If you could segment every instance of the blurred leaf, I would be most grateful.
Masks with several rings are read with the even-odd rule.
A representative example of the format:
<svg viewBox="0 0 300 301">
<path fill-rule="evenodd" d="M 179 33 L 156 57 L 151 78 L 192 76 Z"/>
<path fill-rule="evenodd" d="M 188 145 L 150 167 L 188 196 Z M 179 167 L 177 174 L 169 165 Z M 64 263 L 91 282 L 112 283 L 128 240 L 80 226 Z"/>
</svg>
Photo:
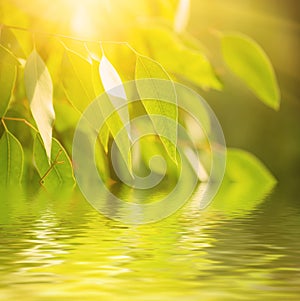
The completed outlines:
<svg viewBox="0 0 300 301">
<path fill-rule="evenodd" d="M 209 61 L 202 51 L 186 47 L 172 31 L 166 28 L 157 26 L 152 26 L 149 24 L 147 28 L 143 27 L 141 33 L 144 39 L 140 44 L 136 44 L 136 42 L 132 41 L 133 44 L 141 53 L 146 54 L 160 63 L 167 71 L 179 78 L 182 78 L 204 89 L 214 88 L 221 91 L 222 85 L 216 76 L 212 67 Z"/>
<path fill-rule="evenodd" d="M 183 116 L 183 122 L 188 133 L 188 135 L 195 146 L 200 149 L 204 147 L 208 144 L 207 137 L 209 133 L 211 127 L 210 122 L 211 122 L 208 113 L 205 108 L 201 105 L 199 105 L 198 108 L 198 113 L 197 111 L 198 116 L 201 116 L 200 122 L 195 119 L 190 113 L 185 112 L 181 112 L 181 116 Z M 198 101 L 199 100 L 194 97 L 194 101 Z M 190 99 L 191 99 L 193 95 L 191 95 Z M 189 95 L 185 96 L 188 97 Z"/>
<path fill-rule="evenodd" d="M 5 130 L 5 131 L 0 141 L 0 185 L 7 186 L 15 185 L 20 183 L 22 178 L 24 156 L 21 144 L 9 131 Z"/>
<path fill-rule="evenodd" d="M 171 157 L 176 163 L 177 127 L 172 124 L 165 121 L 164 117 L 174 120 L 174 121 L 177 126 L 178 113 L 175 89 L 168 74 L 167 73 L 160 64 L 151 59 L 144 56 L 137 56 L 136 73 L 136 79 L 149 79 L 146 86 L 144 81 L 137 81 L 137 88 L 143 104 L 153 123 L 154 127 L 167 151 Z M 163 79 L 167 80 L 163 90 L 159 88 L 153 79 Z M 162 119 L 153 118 L 152 114 L 162 116 Z M 149 95 L 155 96 L 155 99 L 149 100 Z M 170 102 L 163 101 L 165 100 Z"/>
<path fill-rule="evenodd" d="M 148 2 L 147 13 L 147 14 L 151 14 L 156 17 L 159 16 L 163 21 L 167 19 L 168 23 L 169 23 L 174 21 L 174 17 L 176 10 L 177 0 L 152 0 L 150 1 L 139 1 L 147 3 Z M 151 3 L 151 5 L 148 4 Z"/>
<path fill-rule="evenodd" d="M 32 48 L 31 41 L 31 33 L 16 30 L 12 30 L 8 28 L 5 27 L 1 29 L 0 42 L 3 46 L 11 51 L 16 57 L 20 59 L 20 58 L 25 59 L 30 53 Z"/>
<path fill-rule="evenodd" d="M 0 117 L 4 116 L 8 108 L 9 104 L 10 101 L 12 97 L 12 93 L 15 86 L 17 74 L 17 66 L 18 64 L 16 58 L 6 49 L 2 46 L 0 44 L 0 101 Z"/>
<path fill-rule="evenodd" d="M 192 149 L 193 148 L 186 147 L 184 150 L 184 154 L 187 160 L 200 181 L 203 182 L 207 182 L 209 177 L 209 176 L 206 170 L 202 164 L 200 160 L 200 158 L 197 152 Z"/>
<path fill-rule="evenodd" d="M 209 54 L 210 52 L 208 48 L 202 44 L 202 42 L 188 32 L 184 32 L 179 35 L 181 41 L 184 46 L 190 49 L 198 51 L 204 54 Z"/>
<path fill-rule="evenodd" d="M 261 47 L 253 40 L 246 36 L 239 34 L 225 34 L 222 39 L 222 50 L 225 61 L 232 71 L 243 80 L 259 99 L 272 108 L 278 111 L 280 104 L 280 93 L 274 70 L 268 57 Z"/>
<path fill-rule="evenodd" d="M 180 33 L 184 31 L 187 25 L 189 20 L 190 6 L 190 0 L 179 0 L 179 1 L 175 15 L 174 22 L 174 30 L 176 33 Z"/>
<path fill-rule="evenodd" d="M 61 72 L 62 83 L 67 97 L 72 104 L 76 108 L 81 112 L 83 112 L 89 103 L 96 97 L 92 81 L 92 64 L 87 60 L 83 57 L 76 53 L 71 50 L 67 49 L 63 57 Z"/>
<path fill-rule="evenodd" d="M 38 172 L 42 180 L 42 184 L 48 189 L 51 190 L 56 189 L 61 186 L 67 187 L 68 186 L 74 186 L 75 182 L 71 162 L 66 152 L 61 144 L 54 138 L 52 140 L 51 161 L 49 162 L 42 142 L 41 135 L 37 134 L 34 141 L 33 152 L 33 156 L 35 165 Z"/>
<path fill-rule="evenodd" d="M 227 152 L 227 156 L 226 175 L 227 179 L 231 182 L 235 182 L 237 183 L 254 181 L 258 183 L 274 183 L 277 181 L 274 177 L 269 171 L 263 164 L 263 163 L 252 154 L 244 150 L 228 148 Z"/>
<path fill-rule="evenodd" d="M 160 142 L 155 136 L 145 136 L 139 140 L 141 155 L 142 160 L 147 168 L 160 175 L 164 175 L 167 174 L 169 178 L 173 177 L 177 178 L 181 169 L 180 161 L 176 165 L 169 155 L 166 150 Z M 162 159 L 166 163 L 162 165 Z"/>
<path fill-rule="evenodd" d="M 16 57 L 21 58 L 25 58 L 26 56 L 15 35 L 10 29 L 3 27 L 5 28 L 1 29 L 0 42 L 3 46 L 11 51 Z"/>
<path fill-rule="evenodd" d="M 53 107 L 52 99 L 53 95 L 53 87 L 51 77 L 47 68 L 44 62 L 37 52 L 34 49 L 33 51 L 27 60 L 24 72 L 24 77 L 26 92 L 30 105 L 31 111 L 36 123 L 42 138 L 48 159 L 50 160 L 51 155 L 52 133 L 52 128 L 55 117 L 55 113 Z"/>
<path fill-rule="evenodd" d="M 71 104 L 66 101 L 62 101 L 58 102 L 54 102 L 54 106 L 56 114 L 55 129 L 61 132 L 65 131 L 69 129 L 75 129 L 76 125 L 80 118 L 80 113 L 74 109 L 75 108 L 71 106 Z"/>
</svg>

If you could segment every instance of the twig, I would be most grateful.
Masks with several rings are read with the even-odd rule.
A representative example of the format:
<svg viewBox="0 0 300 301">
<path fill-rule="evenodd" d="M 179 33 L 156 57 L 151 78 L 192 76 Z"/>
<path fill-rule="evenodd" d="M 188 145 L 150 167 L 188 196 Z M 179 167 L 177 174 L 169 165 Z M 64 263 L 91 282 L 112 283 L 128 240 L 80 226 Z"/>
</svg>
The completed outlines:
<svg viewBox="0 0 300 301">
<path fill-rule="evenodd" d="M 54 160 L 51 164 L 49 168 L 41 178 L 40 180 L 40 184 L 43 184 L 44 182 L 44 180 L 49 174 L 56 164 L 62 164 L 65 162 L 63 161 L 58 161 L 57 162 L 58 158 L 62 152 L 62 149 L 60 149 L 57 154 Z"/>
<path fill-rule="evenodd" d="M 95 43 L 99 43 L 99 41 L 97 40 L 86 39 L 72 36 L 68 35 L 54 33 L 41 31 L 33 29 L 26 28 L 17 26 L 2 24 L 4 23 L 0 23 L 0 29 L 1 27 L 3 28 L 5 27 L 10 29 L 23 31 L 28 32 L 34 34 L 45 35 L 54 37 L 58 38 L 62 38 L 69 39 L 77 41 Z M 107 40 L 109 41 L 101 41 L 101 43 L 124 44 L 128 44 L 127 43 L 126 41 L 111 41 Z"/>
<path fill-rule="evenodd" d="M 2 117 L 1 120 L 1 121 L 3 125 L 6 132 L 8 132 L 8 129 Z"/>
<path fill-rule="evenodd" d="M 24 118 L 10 117 L 3 117 L 2 120 L 17 121 L 22 122 L 24 123 L 32 129 L 37 132 L 39 132 L 32 124 L 25 119 Z"/>
<path fill-rule="evenodd" d="M 0 29 L 7 28 L 31 33 L 31 34 L 35 35 L 39 34 L 40 35 L 45 35 L 55 37 L 61 39 L 66 39 L 87 43 L 99 43 L 100 41 L 100 45 L 103 44 L 115 44 L 124 45 L 128 47 L 133 52 L 138 55 L 138 52 L 126 41 L 119 41 L 101 40 L 103 41 L 80 38 L 68 35 L 54 33 L 41 31 L 22 27 L 10 25 L 5 25 L 7 24 L 0 23 Z"/>
</svg>

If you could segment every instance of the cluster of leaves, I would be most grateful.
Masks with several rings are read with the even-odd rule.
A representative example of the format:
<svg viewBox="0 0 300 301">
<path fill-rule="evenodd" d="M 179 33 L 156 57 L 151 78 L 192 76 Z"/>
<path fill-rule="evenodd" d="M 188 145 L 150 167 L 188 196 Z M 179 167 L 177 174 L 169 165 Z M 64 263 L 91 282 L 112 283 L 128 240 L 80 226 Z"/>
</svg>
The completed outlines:
<svg viewBox="0 0 300 301">
<path fill-rule="evenodd" d="M 150 21 L 139 22 L 130 32 L 127 37 L 127 42 L 112 42 L 86 41 L 58 35 L 39 34 L 3 25 L 1 29 L 0 42 L 0 111 L 1 123 L 0 158 L 1 162 L 0 185 L 12 185 L 22 182 L 41 184 L 50 189 L 55 189 L 60 185 L 73 186 L 75 182 L 70 158 L 73 132 L 80 117 L 87 106 L 99 95 L 110 90 L 116 86 L 122 87 L 124 81 L 132 79 L 151 78 L 170 79 L 184 82 L 205 89 L 222 90 L 222 84 L 200 43 L 185 32 L 188 17 L 189 1 L 180 0 L 173 18 L 173 24 Z M 250 38 L 238 33 L 219 33 L 221 51 L 227 65 L 253 92 L 264 103 L 274 109 L 279 109 L 280 96 L 276 78 L 270 61 L 260 46 Z M 100 174 L 106 180 L 113 178 L 109 156 L 111 141 L 130 119 L 134 117 L 138 111 L 151 115 L 158 114 L 172 119 L 177 123 L 181 116 L 177 106 L 154 100 L 152 102 L 142 101 L 138 109 L 128 105 L 126 110 L 114 113 L 106 122 L 99 134 L 97 161 Z M 169 165 L 176 169 L 176 147 L 161 136 L 152 141 L 140 141 L 142 157 L 146 162 L 151 154 L 159 152 L 169 161 Z M 127 127 L 128 138 L 116 143 L 129 170 L 133 164 L 127 151 L 130 140 L 130 128 Z M 243 162 L 239 165 L 243 151 L 230 152 L 230 160 L 236 164 L 237 169 L 248 165 Z M 116 96 L 126 104 L 127 99 L 126 90 L 121 88 Z M 178 130 L 165 124 L 166 130 L 176 139 Z M 264 169 L 260 162 L 250 160 L 251 166 L 256 166 L 257 170 Z M 265 169 L 263 174 L 266 179 L 273 179 Z M 117 105 L 108 100 L 107 106 Z M 154 128 L 160 126 L 153 121 Z M 101 110 L 105 116 L 105 106 Z M 203 181 L 203 174 L 198 178 Z M 155 171 L 160 172 L 159 165 Z M 34 42 L 32 46 L 32 35 Z"/>
</svg>

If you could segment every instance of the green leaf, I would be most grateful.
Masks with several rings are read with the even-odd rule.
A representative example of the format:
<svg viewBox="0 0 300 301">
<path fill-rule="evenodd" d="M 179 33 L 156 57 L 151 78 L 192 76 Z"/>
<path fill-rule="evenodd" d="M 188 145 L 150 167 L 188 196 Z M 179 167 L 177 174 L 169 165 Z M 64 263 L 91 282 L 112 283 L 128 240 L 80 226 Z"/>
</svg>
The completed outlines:
<svg viewBox="0 0 300 301">
<path fill-rule="evenodd" d="M 81 116 L 81 114 L 76 110 L 74 108 L 69 102 L 63 100 L 59 102 L 56 102 L 54 106 L 56 114 L 55 129 L 60 132 L 62 133 L 62 132 L 67 130 L 76 128 L 76 126 Z"/>
<path fill-rule="evenodd" d="M 144 81 L 141 82 L 137 81 L 137 88 L 143 104 L 153 123 L 154 127 L 160 138 L 165 148 L 175 163 L 176 161 L 177 128 L 174 124 L 166 122 L 162 119 L 153 118 L 153 115 L 157 115 L 174 120 L 175 124 L 177 125 L 178 115 L 177 102 L 175 89 L 168 74 L 167 73 L 160 64 L 151 59 L 144 56 L 137 56 L 136 73 L 136 79 L 148 79 L 146 87 Z M 161 90 L 152 79 L 166 79 L 167 80 L 164 91 Z M 148 95 L 152 95 L 157 96 L 152 100 L 142 98 L 148 98 Z M 162 100 L 164 100 L 170 101 L 168 102 Z"/>
<path fill-rule="evenodd" d="M 105 92 L 100 78 L 99 69 L 99 61 L 94 59 L 92 61 L 92 78 L 94 90 L 96 95 L 98 96 Z M 108 151 L 108 145 L 110 132 L 108 127 L 107 123 L 105 123 L 100 131 L 99 136 L 102 145 L 103 145 L 105 153 L 109 152 Z"/>
<path fill-rule="evenodd" d="M 17 66 L 18 64 L 16 59 L 7 49 L 0 45 L 0 117 L 4 116 L 8 108 L 10 101 L 12 97 L 12 93 L 15 86 L 17 73 Z"/>
<path fill-rule="evenodd" d="M 252 154 L 246 151 L 239 149 L 229 148 L 227 151 L 227 156 L 226 175 L 227 179 L 231 182 L 237 182 L 235 183 L 254 181 L 260 183 L 274 183 L 277 181 L 274 177 L 269 171 L 263 164 L 263 163 Z"/>
<path fill-rule="evenodd" d="M 146 136 L 147 137 L 142 137 L 139 142 L 139 143 L 141 150 L 141 156 L 143 160 L 146 167 L 150 168 L 150 160 L 156 156 L 166 157 L 165 154 L 165 150 L 162 146 L 160 142 L 161 141 L 157 141 L 156 137 L 152 137 Z M 155 173 L 160 174 L 165 174 L 166 172 L 166 166 L 165 166 L 159 161 L 157 161 L 157 163 L 154 159 L 151 163 L 151 168 Z"/>
<path fill-rule="evenodd" d="M 96 58 L 98 59 L 92 59 L 92 80 L 94 91 L 96 96 L 98 96 L 105 92 L 104 88 L 102 84 L 99 72 L 100 60 L 100 59 Z"/>
<path fill-rule="evenodd" d="M 127 166 L 130 174 L 132 170 L 131 155 L 130 151 L 131 139 L 130 131 L 129 115 L 127 103 L 127 98 L 125 90 L 121 79 L 117 71 L 107 58 L 103 55 L 100 62 L 99 69 L 100 78 L 102 82 L 104 89 L 106 93 L 106 97 L 102 97 L 103 102 L 100 107 L 100 110 L 105 118 L 106 123 L 114 139 Z M 101 142 L 104 138 L 100 136 Z M 126 131 L 122 131 L 122 129 L 126 129 Z M 117 110 L 115 109 L 121 107 L 121 108 Z M 111 111 L 114 113 L 110 115 Z"/>
<path fill-rule="evenodd" d="M 225 34 L 222 38 L 222 51 L 225 61 L 229 67 L 236 75 L 242 79 L 245 83 L 259 99 L 267 105 L 276 110 L 278 110 L 280 105 L 280 92 L 273 67 L 268 57 L 261 47 L 253 40 L 245 35 L 237 34 Z"/>
<path fill-rule="evenodd" d="M 95 68 L 100 64 L 94 61 L 91 62 L 72 50 L 66 49 L 63 59 L 61 72 L 62 82 L 66 95 L 68 99 L 75 108 L 82 113 L 90 103 L 94 100 L 96 96 L 104 92 L 103 88 L 99 82 L 99 75 L 98 67 L 95 72 Z M 108 129 L 107 125 L 104 125 L 100 132 L 100 138 L 106 152 L 107 152 L 108 148 L 109 129 Z"/>
<path fill-rule="evenodd" d="M 112 96 L 111 101 L 114 107 L 120 107 L 125 104 L 126 106 L 122 107 L 118 112 L 122 121 L 126 128 L 130 138 L 130 133 L 129 114 L 127 104 L 127 98 L 125 90 L 120 76 L 117 71 L 107 58 L 103 55 L 100 62 L 99 68 L 99 72 L 102 83 L 105 90 L 109 96 Z"/>
<path fill-rule="evenodd" d="M 101 96 L 101 103 L 99 106 L 99 110 L 102 114 L 118 148 L 127 167 L 131 175 L 132 172 L 132 162 L 130 149 L 131 143 L 128 133 L 118 113 L 112 103 L 111 98 L 115 99 L 118 101 L 123 101 L 116 98 L 118 97 L 106 94 L 105 94 Z M 100 136 L 101 143 L 102 142 L 101 135 Z"/>
<path fill-rule="evenodd" d="M 19 141 L 9 132 L 6 129 L 0 141 L 0 185 L 7 186 L 15 185 L 20 183 L 22 178 L 24 157 L 22 147 Z"/>
<path fill-rule="evenodd" d="M 6 27 L 2 27 L 4 28 L 1 28 L 0 43 L 18 58 L 22 58 L 23 59 L 27 57 L 30 53 L 32 48 L 31 42 L 32 38 L 31 34 L 16 30 L 12 30 Z"/>
<path fill-rule="evenodd" d="M 93 85 L 92 78 L 92 64 L 86 59 L 73 51 L 68 49 L 65 53 L 63 57 L 61 73 L 62 83 L 67 97 L 74 107 L 78 109 L 82 113 L 88 105 L 96 96 Z"/>
<path fill-rule="evenodd" d="M 33 156 L 35 165 L 38 172 L 41 178 L 41 182 L 47 189 L 52 190 L 62 186 L 66 187 L 70 186 L 74 186 L 75 182 L 71 162 L 65 150 L 61 144 L 54 137 L 52 140 L 51 161 L 49 163 L 43 144 L 40 134 L 37 134 L 34 141 L 33 152 Z"/>
<path fill-rule="evenodd" d="M 27 60 L 24 72 L 24 76 L 26 92 L 30 105 L 31 111 L 36 123 L 42 138 L 48 159 L 50 160 L 51 155 L 52 133 L 52 128 L 55 117 L 55 114 L 53 106 L 53 86 L 50 74 L 44 62 L 35 49 L 27 59 Z"/>
<path fill-rule="evenodd" d="M 174 176 L 176 178 L 181 170 L 181 166 L 176 161 L 177 165 L 171 158 L 162 144 L 157 137 L 148 135 L 141 138 L 139 141 L 141 157 L 146 167 L 156 173 L 161 175 L 168 174 L 168 177 L 171 178 Z M 161 160 L 162 160 L 166 163 L 162 164 Z M 158 156 L 160 159 L 155 158 Z"/>
<path fill-rule="evenodd" d="M 206 90 L 207 89 L 212 88 L 221 91 L 222 85 L 216 76 L 212 67 L 209 61 L 204 53 L 198 50 L 186 47 L 174 33 L 166 28 L 157 26 L 152 26 L 149 24 L 150 27 L 142 28 L 142 35 L 144 39 L 143 43 L 141 45 L 137 45 L 136 48 L 139 49 L 141 53 L 146 54 L 157 61 L 170 73 L 179 78 L 182 78 Z M 132 45 L 136 45 L 134 40 Z M 144 45 L 147 45 L 146 50 Z"/>
<path fill-rule="evenodd" d="M 99 142 L 98 140 L 95 144 L 94 151 L 95 149 L 95 160 L 98 171 L 104 182 L 108 182 L 110 178 L 110 170 L 109 163 L 106 156 L 105 155 L 101 139 L 101 137 Z"/>
</svg>

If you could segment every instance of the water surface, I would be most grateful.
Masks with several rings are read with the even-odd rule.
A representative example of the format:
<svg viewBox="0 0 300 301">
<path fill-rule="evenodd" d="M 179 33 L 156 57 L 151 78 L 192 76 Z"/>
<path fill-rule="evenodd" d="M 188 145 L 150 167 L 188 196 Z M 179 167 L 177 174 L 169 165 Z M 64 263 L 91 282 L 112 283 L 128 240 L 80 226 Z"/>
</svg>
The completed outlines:
<svg viewBox="0 0 300 301">
<path fill-rule="evenodd" d="M 227 210 L 212 206 L 200 212 L 192 203 L 188 204 L 173 216 L 154 224 L 136 226 L 123 224 L 106 218 L 93 209 L 78 192 L 66 196 L 54 197 L 43 191 L 31 196 L 17 191 L 4 194 L 0 202 L 0 300 L 42 301 L 53 300 L 213 300 L 300 300 L 300 203 L 291 190 L 279 185 L 269 196 L 255 202 L 255 206 L 234 207 Z"/>
</svg>

